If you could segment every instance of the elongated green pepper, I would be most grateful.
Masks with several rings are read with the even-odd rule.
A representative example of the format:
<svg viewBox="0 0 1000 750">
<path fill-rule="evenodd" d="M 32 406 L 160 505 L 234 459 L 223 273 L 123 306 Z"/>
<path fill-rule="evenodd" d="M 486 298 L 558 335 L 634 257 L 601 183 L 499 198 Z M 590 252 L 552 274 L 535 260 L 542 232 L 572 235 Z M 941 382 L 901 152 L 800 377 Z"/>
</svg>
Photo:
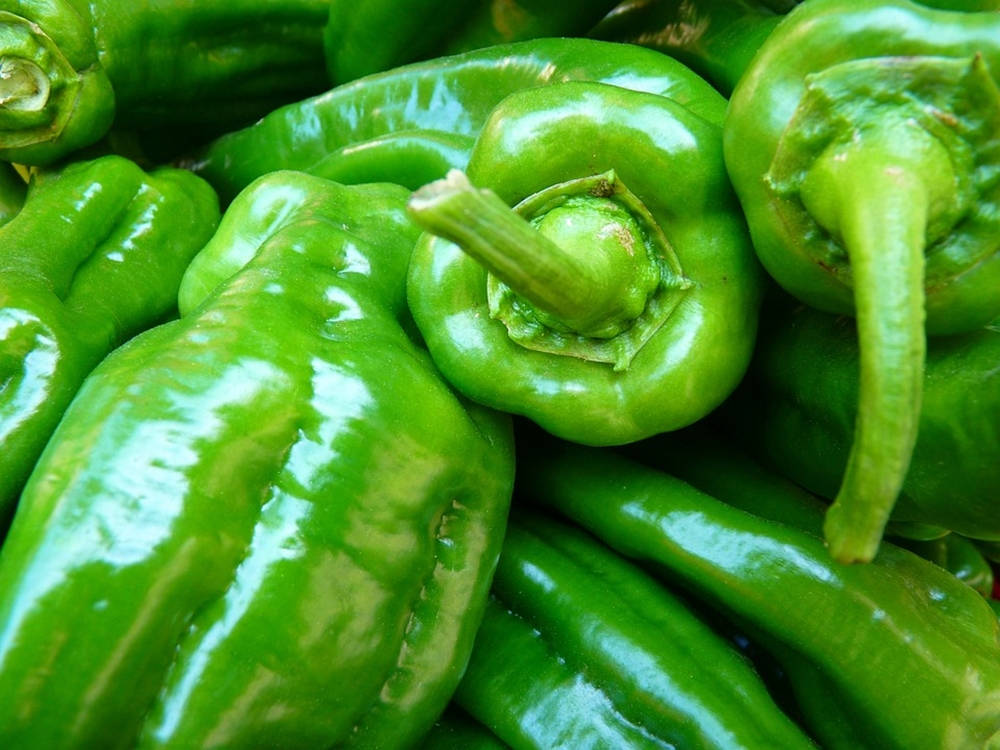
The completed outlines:
<svg viewBox="0 0 1000 750">
<path fill-rule="evenodd" d="M 763 331 L 747 380 L 723 413 L 735 433 L 745 435 L 757 454 L 782 473 L 824 498 L 834 498 L 849 454 L 858 405 L 859 375 L 859 349 L 852 320 L 776 299 L 765 307 Z M 923 393 L 915 445 L 892 520 L 936 525 L 973 538 L 1000 541 L 1000 516 L 996 511 L 997 489 L 1000 485 L 1000 433 L 1000 328 L 993 326 L 969 333 L 929 339 L 921 386 Z"/>
<path fill-rule="evenodd" d="M 747 217 L 759 258 L 779 284 L 801 300 L 823 310 L 856 315 L 861 353 L 857 421 L 849 459 L 835 500 L 828 512 L 825 533 L 835 558 L 849 562 L 872 558 L 906 473 L 917 432 L 926 334 L 956 333 L 981 327 L 1000 313 L 1000 183 L 994 178 L 1000 162 L 997 140 L 1000 129 L 1000 14 L 936 11 L 902 0 L 808 0 L 787 15 L 768 38 L 732 95 L 725 127 L 726 163 Z"/>
<path fill-rule="evenodd" d="M 600 450 L 551 443 L 526 449 L 519 471 L 520 489 L 543 506 L 556 509 L 619 551 L 746 624 L 779 659 L 790 653 L 789 674 L 822 678 L 818 685 L 834 700 L 831 707 L 850 719 L 850 732 L 871 747 L 921 749 L 994 747 L 1000 739 L 1000 645 L 997 619 L 982 597 L 941 568 L 887 543 L 870 565 L 845 565 L 832 560 L 819 537 L 794 527 L 761 518 L 729 506 L 671 476 Z M 828 725 L 820 722 L 813 728 L 824 733 Z"/>
<path fill-rule="evenodd" d="M 23 207 L 0 231 L 0 445 L 0 525 L 6 526 L 18 494 L 49 437 L 86 375 L 117 345 L 175 312 L 178 287 L 186 266 L 215 230 L 219 216 L 217 197 L 207 183 L 184 170 L 162 169 L 146 174 L 131 161 L 111 155 L 36 176 Z"/>
<path fill-rule="evenodd" d="M 420 743 L 421 750 L 505 750 L 509 747 L 489 730 L 452 703 Z"/>
<path fill-rule="evenodd" d="M 519 514 L 511 521 L 493 584 L 491 599 L 466 673 L 456 692 L 455 701 L 517 750 L 563 748 L 812 748 L 812 742 L 777 708 L 757 674 L 739 654 L 657 581 L 583 532 L 540 515 Z"/>
<path fill-rule="evenodd" d="M 360 148 L 368 158 L 383 165 L 379 177 L 414 189 L 445 174 L 448 168 L 465 168 L 474 138 L 495 106 L 504 96 L 519 90 L 567 80 L 590 80 L 668 96 L 709 121 L 721 123 L 726 105 L 711 86 L 677 62 L 658 53 L 633 46 L 582 39 L 547 39 L 498 46 L 403 67 L 334 88 L 330 92 L 276 110 L 254 125 L 219 138 L 195 158 L 191 166 L 212 183 L 226 200 L 255 178 L 275 169 L 297 169 L 325 176 L 338 169 L 338 156 L 345 153 L 352 161 Z M 384 147 L 392 152 L 387 159 L 378 160 L 376 153 Z M 426 169 L 434 160 L 439 164 L 436 172 Z"/>
<path fill-rule="evenodd" d="M 524 415 L 559 437 L 592 445 L 622 444 L 692 423 L 711 411 L 735 388 L 747 366 L 754 340 L 761 278 L 722 163 L 720 128 L 668 98 L 592 82 L 569 82 L 515 92 L 496 107 L 477 139 L 467 171 L 474 187 L 457 175 L 424 187 L 410 201 L 411 212 L 429 231 L 414 250 L 407 289 L 411 309 L 438 367 L 461 392 L 493 408 Z"/>
<path fill-rule="evenodd" d="M 119 126 L 141 128 L 183 125 L 218 131 L 244 125 L 279 105 L 321 91 L 326 84 L 322 45 L 322 29 L 329 0 L 166 0 L 134 3 L 115 0 L 1 0 L 0 5 L 0 158 L 32 164 L 48 164 L 102 137 L 114 121 Z"/>
<path fill-rule="evenodd" d="M 107 358 L 82 387 L 33 473 L 0 556 L 0 745 L 11 750 L 45 748 L 400 747 L 418 740 L 444 708 L 464 668 L 498 555 L 513 480 L 510 430 L 505 418 L 459 402 L 406 331 L 405 266 L 417 232 L 405 216 L 406 189 L 391 185 L 347 187 L 298 173 L 274 173 L 243 192 L 185 276 L 180 318 L 137 337 Z"/>
</svg>

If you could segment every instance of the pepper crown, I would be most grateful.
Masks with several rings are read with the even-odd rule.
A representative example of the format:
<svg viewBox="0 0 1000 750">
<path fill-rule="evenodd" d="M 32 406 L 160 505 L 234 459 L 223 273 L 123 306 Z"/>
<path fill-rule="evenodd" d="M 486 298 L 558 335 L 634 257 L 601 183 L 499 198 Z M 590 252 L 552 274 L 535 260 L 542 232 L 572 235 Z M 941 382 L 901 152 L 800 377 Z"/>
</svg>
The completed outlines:
<svg viewBox="0 0 1000 750">
<path fill-rule="evenodd" d="M 667 238 L 638 198 L 611 172 L 573 180 L 546 188 L 511 208 L 492 192 L 474 187 L 460 170 L 452 170 L 447 176 L 416 191 L 409 204 L 410 213 L 423 228 L 458 245 L 487 270 L 487 293 L 490 315 L 504 324 L 511 339 L 528 349 L 612 364 L 615 370 L 625 370 L 641 347 L 663 324 L 692 282 L 685 279 Z"/>
</svg>

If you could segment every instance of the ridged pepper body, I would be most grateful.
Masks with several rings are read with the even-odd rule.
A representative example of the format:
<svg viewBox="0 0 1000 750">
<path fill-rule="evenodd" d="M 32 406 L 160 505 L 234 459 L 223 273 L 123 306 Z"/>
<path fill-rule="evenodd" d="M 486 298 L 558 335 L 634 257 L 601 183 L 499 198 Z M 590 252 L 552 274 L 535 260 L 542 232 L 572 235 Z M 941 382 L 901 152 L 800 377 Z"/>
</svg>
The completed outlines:
<svg viewBox="0 0 1000 750">
<path fill-rule="evenodd" d="M 463 404 L 451 393 L 406 331 L 403 273 L 416 232 L 403 213 L 406 190 L 391 185 L 348 188 L 302 174 L 278 173 L 261 180 L 239 197 L 185 279 L 180 318 L 138 337 L 106 359 L 85 383 L 26 487 L 11 532 L 0 554 L 0 743 L 6 748 L 304 747 L 399 747 L 415 741 L 444 707 L 467 657 L 499 549 L 513 477 L 509 425 L 497 416 Z"/>
<path fill-rule="evenodd" d="M 37 174 L 22 209 L 0 229 L 0 444 L 0 517 L 6 526 L 18 493 L 64 411 L 86 375 L 116 346 L 175 312 L 178 287 L 187 265 L 215 230 L 219 217 L 218 200 L 206 182 L 184 170 L 162 169 L 147 173 L 125 158 L 112 156 L 71 164 L 56 172 Z"/>
</svg>

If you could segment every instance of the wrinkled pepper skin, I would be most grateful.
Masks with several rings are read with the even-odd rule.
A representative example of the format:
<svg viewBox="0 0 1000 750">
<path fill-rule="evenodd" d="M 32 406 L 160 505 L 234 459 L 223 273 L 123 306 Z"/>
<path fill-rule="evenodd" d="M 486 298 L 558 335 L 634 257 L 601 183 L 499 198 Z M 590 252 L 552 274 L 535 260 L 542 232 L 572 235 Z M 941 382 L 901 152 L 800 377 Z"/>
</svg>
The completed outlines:
<svg viewBox="0 0 1000 750">
<path fill-rule="evenodd" d="M 27 189 L 27 185 L 15 168 L 11 165 L 6 163 L 0 163 L 0 226 L 8 222 L 17 212 L 23 204 Z"/>
<path fill-rule="evenodd" d="M 392 172 L 379 177 L 415 189 L 430 180 L 443 177 L 448 168 L 465 168 L 474 138 L 497 103 L 507 95 L 521 89 L 569 80 L 590 80 L 668 96 L 710 121 L 722 123 L 725 104 L 711 86 L 668 57 L 642 48 L 583 39 L 545 39 L 493 47 L 406 66 L 340 86 L 324 94 L 277 109 L 252 126 L 217 139 L 193 160 L 191 166 L 214 185 L 225 201 L 258 176 L 277 169 L 297 169 L 328 177 L 327 169 L 335 170 L 340 157 L 351 159 L 360 148 L 372 160 L 371 149 L 389 148 L 392 156 L 380 163 L 392 166 Z M 428 154 L 442 149 L 440 172 L 427 173 Z M 466 149 L 456 148 L 455 136 L 465 139 Z"/>
<path fill-rule="evenodd" d="M 125 158 L 110 156 L 70 165 L 58 171 L 36 175 L 21 211 L 0 229 L 0 445 L 0 517 L 4 528 L 9 520 L 17 495 L 61 416 L 87 374 L 116 346 L 175 312 L 178 288 L 188 263 L 213 234 L 219 219 L 218 200 L 206 182 L 184 170 L 162 169 L 147 173 Z"/>
<path fill-rule="evenodd" d="M 327 84 L 323 60 L 322 33 L 329 0 L 167 0 L 127 3 L 111 0 L 3 0 L 0 4 L 0 55 L 5 71 L 0 82 L 0 158 L 27 164 L 48 164 L 100 139 L 112 125 L 138 129 L 182 125 L 220 131 L 245 125 L 279 105 L 323 90 Z"/>
<path fill-rule="evenodd" d="M 849 453 L 857 407 L 859 351 L 852 319 L 831 315 L 802 306 L 778 301 L 766 304 L 760 339 L 748 376 L 722 415 L 736 434 L 744 434 L 754 453 L 781 473 L 823 497 L 833 498 Z M 971 333 L 929 339 L 923 376 L 918 438 L 892 519 L 938 526 L 977 539 L 1000 540 L 1000 513 L 996 512 L 1000 482 L 1000 354 L 1000 328 L 995 325 Z"/>
<path fill-rule="evenodd" d="M 810 709 L 842 714 L 839 729 L 866 740 L 861 744 L 828 741 L 828 720 L 811 726 L 825 746 L 909 749 L 992 748 L 1000 741 L 1000 648 L 997 618 L 982 597 L 949 573 L 907 551 L 886 544 L 869 565 L 845 565 L 832 560 L 818 535 L 728 506 L 676 478 L 605 451 L 555 443 L 532 446 L 519 467 L 519 491 L 586 528 L 617 551 L 738 620 L 779 657 L 792 654 L 786 665 L 792 680 L 801 675 L 827 698 L 813 701 Z"/>
<path fill-rule="evenodd" d="M 618 445 L 684 426 L 705 416 L 732 392 L 745 372 L 753 348 L 762 278 L 723 166 L 720 129 L 669 98 L 592 82 L 568 82 L 515 92 L 494 108 L 473 149 L 467 173 L 477 195 L 446 181 L 422 188 L 411 200 L 411 209 L 428 231 L 414 249 L 408 284 L 409 305 L 437 366 L 461 393 L 492 408 L 526 416 L 554 435 L 589 445 Z M 484 189 L 499 197 L 498 216 L 478 204 Z M 552 269 L 537 267 L 552 249 Z M 520 216 L 506 207 L 520 205 Z"/>
<path fill-rule="evenodd" d="M 856 317 L 861 354 L 857 417 L 850 455 L 836 496 L 827 514 L 825 532 L 833 555 L 842 562 L 871 559 L 903 482 L 917 435 L 926 336 L 977 330 L 1000 313 L 1000 184 L 995 177 L 1000 161 L 1000 14 L 935 10 L 903 0 L 808 0 L 787 14 L 769 36 L 732 94 L 725 124 L 726 162 L 763 265 L 785 290 L 812 307 Z"/>
<path fill-rule="evenodd" d="M 587 34 L 592 38 L 636 44 L 660 51 L 682 62 L 710 81 L 725 95 L 729 96 L 760 46 L 781 19 L 778 12 L 752 0 L 699 0 L 695 3 L 684 0 L 624 0 Z"/>
<path fill-rule="evenodd" d="M 185 278 L 180 318 L 141 335 L 109 356 L 83 386 L 31 477 L 0 558 L 0 744 L 5 748 L 234 748 L 401 747 L 419 740 L 444 708 L 464 668 L 499 552 L 512 484 L 511 428 L 505 419 L 459 402 L 405 330 L 404 267 L 417 232 L 404 215 L 406 190 L 390 184 L 349 188 L 306 175 L 275 172 L 243 192 Z"/>
<path fill-rule="evenodd" d="M 775 705 L 763 683 L 743 657 L 656 580 L 585 533 L 544 516 L 524 513 L 513 516 L 503 547 L 488 606 L 467 671 L 453 699 L 515 750 L 637 748 L 814 748 L 812 741 Z"/>
</svg>

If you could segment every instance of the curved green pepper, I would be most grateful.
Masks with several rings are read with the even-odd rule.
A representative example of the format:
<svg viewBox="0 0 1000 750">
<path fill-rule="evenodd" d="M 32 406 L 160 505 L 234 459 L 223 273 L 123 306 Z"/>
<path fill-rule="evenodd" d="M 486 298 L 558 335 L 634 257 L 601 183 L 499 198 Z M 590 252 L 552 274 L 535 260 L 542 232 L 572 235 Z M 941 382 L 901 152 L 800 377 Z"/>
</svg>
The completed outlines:
<svg viewBox="0 0 1000 750">
<path fill-rule="evenodd" d="M 405 215 L 406 189 L 391 185 L 348 188 L 303 174 L 276 172 L 247 189 L 225 215 L 219 230 L 186 275 L 181 318 L 137 337 L 105 359 L 82 387 L 33 473 L 0 556 L 0 745 L 7 749 L 118 748 L 401 746 L 420 737 L 443 710 L 465 666 L 499 552 L 512 483 L 512 453 L 507 420 L 458 401 L 405 330 L 405 268 L 416 231 Z"/>
<path fill-rule="evenodd" d="M 785 475 L 823 497 L 833 498 L 848 458 L 858 406 L 858 347 L 853 320 L 786 303 L 766 304 L 759 341 L 747 379 L 722 414 L 739 434 L 745 434 L 757 454 Z M 996 511 L 997 489 L 1000 485 L 1000 360 L 1000 327 L 991 326 L 972 333 L 930 339 L 924 367 L 917 439 L 892 520 L 935 525 L 973 538 L 1000 540 L 1000 515 Z"/>
<path fill-rule="evenodd" d="M 329 0 L 167 0 L 133 3 L 110 0 L 0 0 L 0 158 L 31 164 L 48 164 L 103 137 L 113 122 L 124 127 L 144 128 L 183 125 L 216 131 L 241 126 L 281 104 L 321 91 L 327 84 L 323 63 L 322 30 Z"/>
<path fill-rule="evenodd" d="M 558 510 L 628 557 L 738 619 L 780 659 L 789 652 L 796 658 L 786 663 L 790 675 L 821 676 L 820 689 L 836 699 L 833 706 L 853 722 L 852 734 L 863 736 L 871 747 L 921 749 L 994 747 L 1000 739 L 1000 646 L 998 620 L 981 596 L 947 572 L 909 552 L 886 543 L 870 565 L 844 565 L 831 559 L 820 538 L 803 530 L 755 516 L 722 503 L 675 478 L 601 450 L 549 443 L 519 454 L 520 491 L 541 505 Z M 820 734 L 826 724 L 812 726 Z"/>
<path fill-rule="evenodd" d="M 584 35 L 613 4 L 613 0 L 587 0 L 571 3 L 552 0 L 371 0 L 361 3 L 350 0 L 331 0 L 328 19 L 324 32 L 324 47 L 329 78 L 337 85 L 415 61 L 524 40 L 548 37 L 576 37 Z"/>
<path fill-rule="evenodd" d="M 178 286 L 189 262 L 211 236 L 219 220 L 218 199 L 206 182 L 183 170 L 162 169 L 147 174 L 125 158 L 110 156 L 70 165 L 57 172 L 37 174 L 20 213 L 0 228 L 0 442 L 0 525 L 6 526 L 18 494 L 61 416 L 87 374 L 116 346 L 175 312 Z"/>
<path fill-rule="evenodd" d="M 701 0 L 694 2 L 683 0 L 624 0 L 590 31 L 588 37 L 635 44 L 654 49 L 677 59 L 709 80 L 725 95 L 729 95 L 761 45 L 781 19 L 778 13 L 752 0 Z"/>
<path fill-rule="evenodd" d="M 380 163 L 392 166 L 391 181 L 415 189 L 428 182 L 427 153 L 438 151 L 448 167 L 465 168 L 472 142 L 495 105 L 508 94 L 526 88 L 570 80 L 591 80 L 668 96 L 711 122 L 721 122 L 726 104 L 712 87 L 675 60 L 647 49 L 583 39 L 545 39 L 493 47 L 398 68 L 332 89 L 328 93 L 276 110 L 251 127 L 222 136 L 196 157 L 191 166 L 213 184 L 225 200 L 258 176 L 277 169 L 299 169 L 325 176 L 337 166 L 335 154 L 371 145 L 366 158 L 375 159 L 373 152 L 384 141 L 393 153 Z M 456 142 L 448 136 L 466 137 L 466 148 L 455 150 Z M 413 169 L 410 154 L 415 151 L 418 168 Z M 432 175 L 432 179 L 442 177 L 447 169 Z M 439 148 L 444 133 L 445 145 Z"/>
<path fill-rule="evenodd" d="M 842 561 L 871 560 L 904 478 L 917 434 L 926 335 L 978 329 L 1000 313 L 1000 183 L 994 177 L 1000 166 L 1000 88 L 1000 15 L 931 10 L 903 0 L 810 0 L 789 13 L 770 35 L 732 95 L 725 127 L 726 162 L 749 223 L 758 257 L 780 285 L 807 304 L 833 312 L 856 315 L 861 352 L 858 415 L 850 457 L 836 498 L 827 514 L 825 531 L 833 556 Z"/>
<path fill-rule="evenodd" d="M 774 703 L 764 685 L 745 659 L 659 583 L 585 533 L 541 516 L 522 514 L 512 517 L 494 581 L 491 598 L 466 672 L 453 700 L 517 750 L 561 748 L 811 748 L 815 746 Z"/>
<path fill-rule="evenodd" d="M 0 163 L 0 226 L 8 222 L 20 209 L 23 204 L 27 189 L 27 185 L 13 165 L 6 163 Z"/>
<path fill-rule="evenodd" d="M 719 128 L 668 98 L 597 83 L 569 82 L 513 93 L 495 108 L 473 148 L 468 170 L 473 187 L 458 174 L 420 189 L 409 202 L 412 215 L 430 232 L 415 247 L 407 288 L 411 310 L 438 368 L 466 396 L 494 408 L 526 416 L 557 436 L 592 445 L 622 444 L 700 420 L 730 393 L 745 372 L 755 336 L 761 276 L 724 170 Z"/>
</svg>

